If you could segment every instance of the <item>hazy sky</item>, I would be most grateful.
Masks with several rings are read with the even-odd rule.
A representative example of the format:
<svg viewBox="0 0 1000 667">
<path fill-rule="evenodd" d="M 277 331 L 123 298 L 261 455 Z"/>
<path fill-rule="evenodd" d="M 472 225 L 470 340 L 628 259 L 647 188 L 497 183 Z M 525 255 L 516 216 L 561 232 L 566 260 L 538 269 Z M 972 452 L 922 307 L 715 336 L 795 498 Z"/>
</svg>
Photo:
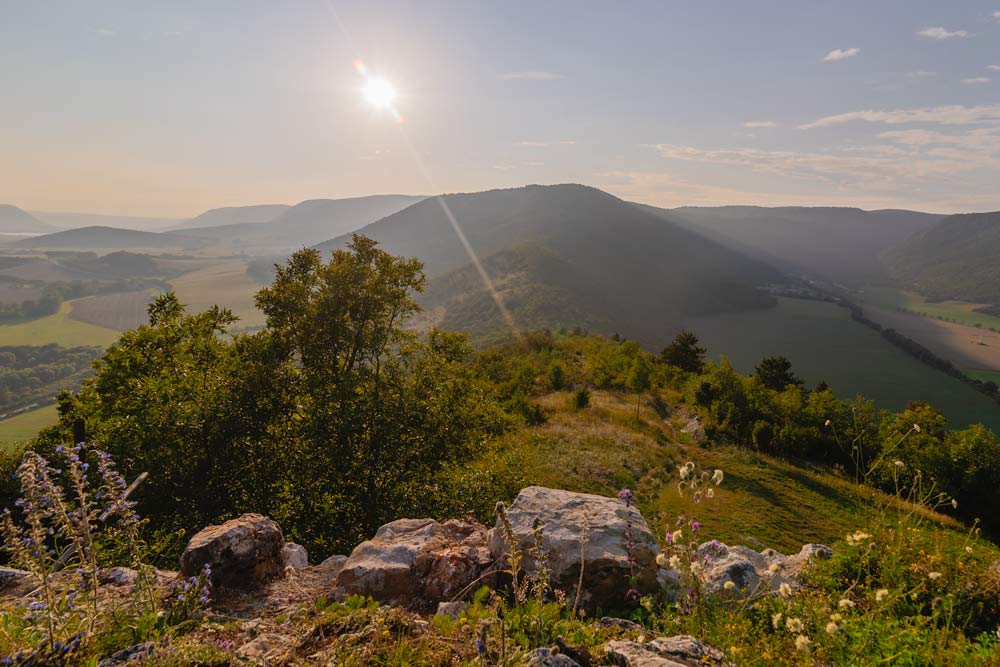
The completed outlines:
<svg viewBox="0 0 1000 667">
<path fill-rule="evenodd" d="M 1000 209 L 1000 0 L 720 1 L 633 2 L 304 1 L 36 2 L 0 0 L 0 201 L 29 209 L 169 216 L 190 216 L 210 207 L 370 194 L 472 191 L 534 183 L 583 182 L 631 199 L 666 206 L 689 204 L 821 204 L 916 208 L 944 212 Z M 401 124 L 364 101 L 356 59 L 398 88 Z"/>
</svg>

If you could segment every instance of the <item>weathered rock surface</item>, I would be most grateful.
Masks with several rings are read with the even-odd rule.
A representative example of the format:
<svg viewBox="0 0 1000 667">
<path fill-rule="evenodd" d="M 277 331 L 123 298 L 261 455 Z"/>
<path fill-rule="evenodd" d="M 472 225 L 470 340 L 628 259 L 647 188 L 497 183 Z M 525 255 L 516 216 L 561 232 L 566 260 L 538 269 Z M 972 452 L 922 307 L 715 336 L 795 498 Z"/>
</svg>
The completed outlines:
<svg viewBox="0 0 1000 667">
<path fill-rule="evenodd" d="M 621 606 L 630 585 L 630 575 L 634 571 L 640 592 L 651 592 L 657 588 L 655 559 L 659 549 L 656 540 L 639 511 L 618 499 L 534 486 L 522 489 L 507 511 L 514 535 L 523 554 L 522 566 L 527 573 L 536 572 L 537 565 L 528 553 L 534 542 L 533 526 L 536 519 L 542 522 L 542 548 L 547 553 L 551 584 L 572 596 L 576 593 L 582 564 L 583 572 L 582 603 L 589 608 Z M 489 536 L 490 551 L 495 559 L 504 559 L 508 549 L 500 520 Z M 625 536 L 630 524 L 632 535 L 631 563 Z"/>
<path fill-rule="evenodd" d="M 657 638 L 645 643 L 626 641 L 610 641 L 605 647 L 605 652 L 612 663 L 624 667 L 688 667 L 719 666 L 724 665 L 724 655 L 718 650 L 693 637 L 686 635 L 680 635 L 668 638 Z"/>
<path fill-rule="evenodd" d="M 829 547 L 817 544 L 805 544 L 797 555 L 787 556 L 772 549 L 765 549 L 759 552 L 744 546 L 728 546 L 716 540 L 699 545 L 698 554 L 702 568 L 699 576 L 707 592 L 728 597 L 745 597 L 750 595 L 777 591 L 782 584 L 788 584 L 793 591 L 798 587 L 798 580 L 810 563 L 830 557 L 834 553 Z M 660 571 L 661 584 L 668 586 L 679 581 L 679 573 L 666 567 Z M 732 587 L 726 588 L 727 582 L 732 582 Z"/>
<path fill-rule="evenodd" d="M 563 654 L 558 652 L 554 652 L 551 648 L 542 648 L 536 649 L 528 654 L 526 663 L 526 667 L 581 667 L 578 662 Z"/>
<path fill-rule="evenodd" d="M 285 567 L 298 568 L 306 567 L 309 565 L 308 560 L 308 554 L 305 548 L 301 545 L 287 541 L 282 548 L 282 556 Z"/>
<path fill-rule="evenodd" d="M 211 566 L 213 583 L 221 587 L 252 588 L 281 576 L 284 570 L 283 548 L 285 544 L 280 527 L 273 521 L 259 514 L 247 514 L 222 524 L 207 527 L 192 537 L 181 557 L 181 573 L 186 576 L 195 576 L 207 565 Z"/>
<path fill-rule="evenodd" d="M 451 520 L 442 524 L 430 519 L 401 519 L 382 526 L 371 540 L 364 542 L 354 549 L 336 577 L 337 595 L 366 595 L 388 604 L 432 608 L 437 602 L 449 600 L 460 594 L 476 580 L 491 563 L 485 527 L 475 522 Z"/>
</svg>

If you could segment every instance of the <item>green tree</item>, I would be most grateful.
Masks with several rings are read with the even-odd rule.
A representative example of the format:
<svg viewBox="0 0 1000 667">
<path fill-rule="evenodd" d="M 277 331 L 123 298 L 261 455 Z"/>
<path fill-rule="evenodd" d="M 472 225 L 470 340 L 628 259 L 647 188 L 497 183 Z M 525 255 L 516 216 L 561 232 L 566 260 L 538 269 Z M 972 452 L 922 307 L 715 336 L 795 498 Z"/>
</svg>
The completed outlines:
<svg viewBox="0 0 1000 667">
<path fill-rule="evenodd" d="M 792 385 L 800 387 L 805 383 L 791 371 L 791 362 L 783 356 L 770 356 L 765 358 L 754 368 L 754 374 L 767 388 L 777 391 L 784 391 L 787 386 Z"/>
<path fill-rule="evenodd" d="M 642 393 L 650 390 L 650 368 L 643 355 L 640 354 L 634 358 L 626 380 L 626 385 L 628 389 L 637 393 L 636 421 L 638 424 Z"/>
<path fill-rule="evenodd" d="M 661 358 L 664 362 L 692 373 L 701 373 L 704 367 L 706 348 L 699 346 L 699 340 L 692 332 L 682 331 L 673 340 L 661 353 Z"/>
</svg>

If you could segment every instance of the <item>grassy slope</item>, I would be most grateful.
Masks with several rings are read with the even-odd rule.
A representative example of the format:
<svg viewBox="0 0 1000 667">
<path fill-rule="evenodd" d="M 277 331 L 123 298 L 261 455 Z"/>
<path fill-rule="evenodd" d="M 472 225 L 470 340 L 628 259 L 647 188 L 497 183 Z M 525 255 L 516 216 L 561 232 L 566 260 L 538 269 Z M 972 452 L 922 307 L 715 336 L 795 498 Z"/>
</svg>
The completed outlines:
<svg viewBox="0 0 1000 667">
<path fill-rule="evenodd" d="M 52 343 L 68 347 L 79 346 L 108 346 L 119 338 L 119 333 L 114 330 L 71 319 L 70 314 L 73 302 L 69 301 L 63 303 L 57 313 L 49 316 L 13 325 L 0 325 L 0 346 L 13 345 L 42 345 Z"/>
<path fill-rule="evenodd" d="M 225 261 L 187 273 L 171 281 L 171 285 L 179 298 L 188 308 L 189 312 L 200 312 L 214 305 L 229 307 L 240 319 L 235 328 L 259 326 L 264 324 L 264 315 L 254 307 L 254 296 L 261 286 L 247 275 L 247 261 Z"/>
<path fill-rule="evenodd" d="M 54 404 L 27 412 L 11 418 L 0 421 L 0 450 L 11 450 L 19 443 L 34 437 L 42 429 L 57 422 L 57 409 Z"/>
<path fill-rule="evenodd" d="M 640 426 L 634 424 L 635 396 L 594 391 L 590 407 L 578 413 L 567 410 L 568 393 L 558 392 L 541 397 L 540 402 L 550 413 L 548 423 L 507 436 L 511 462 L 521 466 L 527 483 L 612 496 L 622 487 L 634 488 L 641 510 L 658 535 L 681 514 L 695 512 L 703 524 L 704 538 L 794 553 L 806 542 L 832 543 L 868 524 L 871 518 L 871 495 L 847 480 L 822 471 L 805 469 L 773 458 L 731 448 L 707 449 L 690 443 L 689 437 L 680 431 L 684 420 L 663 421 L 648 406 L 642 409 Z M 723 469 L 726 477 L 713 502 L 698 506 L 677 492 L 677 466 L 689 460 L 706 469 Z M 957 527 L 955 522 L 938 516 L 946 525 Z"/>
</svg>

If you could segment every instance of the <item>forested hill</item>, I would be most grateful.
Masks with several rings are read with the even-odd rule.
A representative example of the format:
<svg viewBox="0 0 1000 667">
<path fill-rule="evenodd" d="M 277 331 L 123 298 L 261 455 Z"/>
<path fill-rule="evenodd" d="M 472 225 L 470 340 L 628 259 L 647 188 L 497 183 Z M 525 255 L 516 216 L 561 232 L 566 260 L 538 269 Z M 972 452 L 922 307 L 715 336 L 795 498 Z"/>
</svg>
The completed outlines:
<svg viewBox="0 0 1000 667">
<path fill-rule="evenodd" d="M 650 212 L 592 187 L 569 185 L 537 186 L 430 198 L 359 230 L 391 253 L 413 256 L 423 261 L 431 283 L 424 302 L 435 318 L 459 330 L 494 331 L 504 326 L 500 314 L 448 217 L 453 216 L 517 321 L 523 319 L 533 326 L 571 326 L 587 321 L 612 334 L 613 330 L 656 344 L 671 336 L 683 316 L 767 307 L 772 301 L 755 286 L 777 279 L 779 272 L 701 235 L 665 221 Z M 347 235 L 319 245 L 320 251 L 346 246 Z"/>
<path fill-rule="evenodd" d="M 954 299 L 1000 306 L 1000 212 L 953 215 L 918 233 L 885 255 L 886 265 L 894 277 L 929 297 L 937 299 Z"/>
</svg>

